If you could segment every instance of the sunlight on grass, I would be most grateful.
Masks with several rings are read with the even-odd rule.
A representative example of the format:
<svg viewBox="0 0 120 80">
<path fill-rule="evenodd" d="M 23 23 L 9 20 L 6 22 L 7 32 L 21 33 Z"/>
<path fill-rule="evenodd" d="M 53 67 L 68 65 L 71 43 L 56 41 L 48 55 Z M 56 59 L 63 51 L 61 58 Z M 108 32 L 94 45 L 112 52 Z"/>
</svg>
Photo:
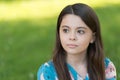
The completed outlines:
<svg viewBox="0 0 120 80">
<path fill-rule="evenodd" d="M 9 20 L 24 19 L 35 19 L 39 18 L 52 17 L 59 13 L 63 7 L 69 4 L 71 4 L 81 2 L 85 3 L 93 7 L 98 7 L 105 6 L 112 3 L 113 4 L 119 4 L 120 2 L 120 0 L 96 0 L 92 1 L 94 0 L 85 0 L 83 1 L 79 0 L 73 1 L 75 0 L 65 0 L 57 1 L 59 0 L 46 1 L 42 1 L 44 0 L 40 1 L 36 0 L 37 1 L 23 1 L 8 3 L 4 3 L 6 2 L 2 3 L 1 1 L 0 6 L 0 21 Z"/>
</svg>

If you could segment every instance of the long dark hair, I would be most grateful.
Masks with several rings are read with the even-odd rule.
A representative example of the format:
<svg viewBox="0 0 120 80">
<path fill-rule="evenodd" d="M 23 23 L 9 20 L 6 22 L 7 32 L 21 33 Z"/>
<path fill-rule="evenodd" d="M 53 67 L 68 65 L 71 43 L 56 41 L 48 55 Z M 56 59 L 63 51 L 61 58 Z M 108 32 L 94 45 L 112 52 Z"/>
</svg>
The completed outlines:
<svg viewBox="0 0 120 80">
<path fill-rule="evenodd" d="M 66 55 L 64 50 L 61 44 L 60 40 L 59 31 L 61 22 L 64 16 L 68 14 L 73 14 L 79 16 L 92 31 L 94 34 L 95 32 L 95 39 L 94 43 L 89 44 L 87 51 L 87 68 L 90 80 L 105 80 L 105 70 L 104 61 L 103 46 L 101 37 L 100 28 L 100 24 L 98 18 L 96 14 L 93 10 L 92 8 L 85 4 L 81 3 L 77 3 L 75 4 L 66 6 L 61 12 L 58 18 L 57 24 L 56 41 L 56 45 L 54 50 L 53 61 L 56 71 L 58 75 L 58 79 L 61 80 L 71 80 L 71 79 L 68 68 L 67 69 L 66 59 L 67 55 Z"/>
</svg>

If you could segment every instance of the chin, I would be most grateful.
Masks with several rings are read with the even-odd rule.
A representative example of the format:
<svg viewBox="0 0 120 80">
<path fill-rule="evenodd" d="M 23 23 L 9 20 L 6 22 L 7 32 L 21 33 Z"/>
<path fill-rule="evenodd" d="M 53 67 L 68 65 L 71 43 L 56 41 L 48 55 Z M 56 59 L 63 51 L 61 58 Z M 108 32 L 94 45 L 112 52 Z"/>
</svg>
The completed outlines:
<svg viewBox="0 0 120 80">
<path fill-rule="evenodd" d="M 67 51 L 67 54 L 79 54 L 79 52 L 73 51 Z"/>
</svg>

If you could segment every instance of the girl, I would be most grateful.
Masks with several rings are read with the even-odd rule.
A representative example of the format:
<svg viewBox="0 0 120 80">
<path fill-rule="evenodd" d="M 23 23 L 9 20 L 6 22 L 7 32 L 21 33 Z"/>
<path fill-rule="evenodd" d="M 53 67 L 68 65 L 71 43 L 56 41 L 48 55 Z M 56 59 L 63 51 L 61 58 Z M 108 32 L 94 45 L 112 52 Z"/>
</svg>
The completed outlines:
<svg viewBox="0 0 120 80">
<path fill-rule="evenodd" d="M 112 62 L 108 58 L 104 58 L 103 47 L 100 30 L 100 24 L 97 16 L 93 10 L 92 8 L 85 4 L 81 3 L 76 3 L 78 4 L 69 5 L 64 8 L 61 12 L 58 18 L 57 24 L 56 43 L 53 59 L 51 61 L 47 62 L 40 67 L 38 71 L 37 78 L 37 80 L 116 80 L 116 71 L 115 67 Z"/>
</svg>

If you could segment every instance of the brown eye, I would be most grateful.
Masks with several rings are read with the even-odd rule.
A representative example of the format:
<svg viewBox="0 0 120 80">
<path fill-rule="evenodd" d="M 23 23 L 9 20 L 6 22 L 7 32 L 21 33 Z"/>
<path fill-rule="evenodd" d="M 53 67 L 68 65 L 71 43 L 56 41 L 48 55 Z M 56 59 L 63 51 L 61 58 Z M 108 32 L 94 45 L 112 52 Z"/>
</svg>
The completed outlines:
<svg viewBox="0 0 120 80">
<path fill-rule="evenodd" d="M 77 33 L 82 34 L 86 33 L 85 32 L 84 30 L 78 30 Z"/>
<path fill-rule="evenodd" d="M 67 29 L 63 29 L 64 34 L 65 33 L 68 33 L 70 31 Z"/>
</svg>

